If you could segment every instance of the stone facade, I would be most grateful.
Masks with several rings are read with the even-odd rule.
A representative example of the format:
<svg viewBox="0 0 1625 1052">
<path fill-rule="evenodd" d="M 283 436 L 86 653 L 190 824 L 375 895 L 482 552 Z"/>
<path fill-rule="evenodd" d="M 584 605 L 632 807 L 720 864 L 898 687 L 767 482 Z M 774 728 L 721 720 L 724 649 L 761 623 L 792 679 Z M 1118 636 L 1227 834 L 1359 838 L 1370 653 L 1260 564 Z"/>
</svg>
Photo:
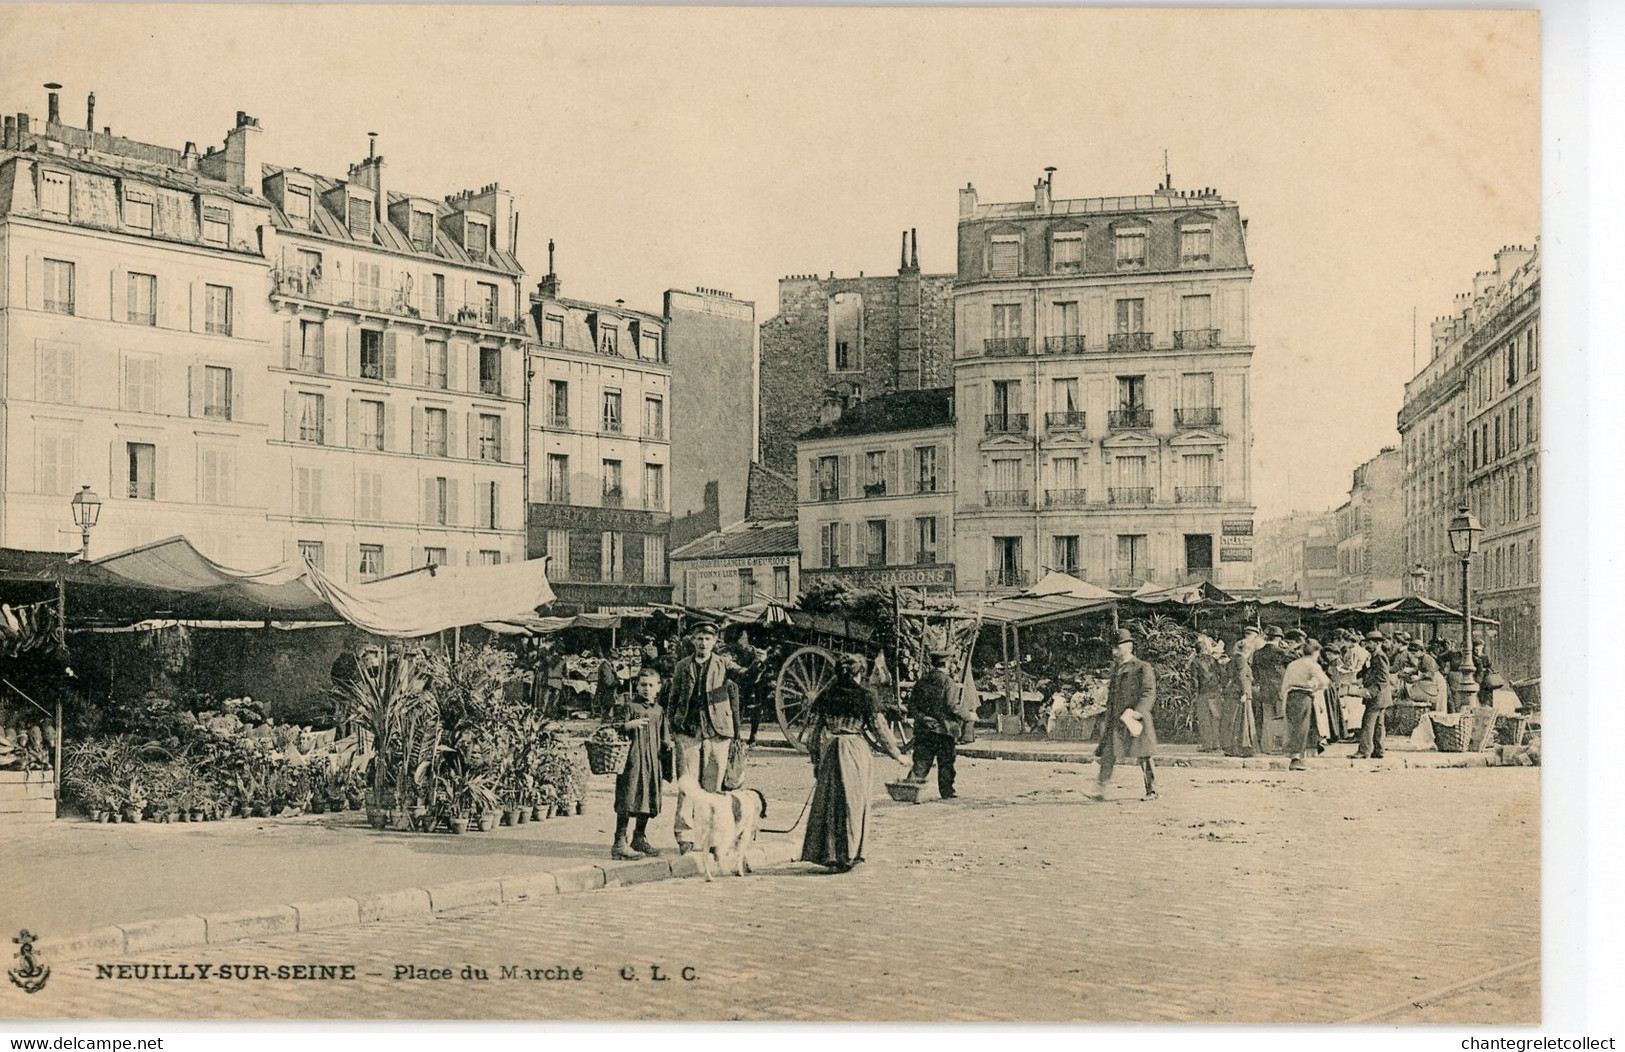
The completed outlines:
<svg viewBox="0 0 1625 1052">
<path fill-rule="evenodd" d="M 757 331 L 754 304 L 717 289 L 667 290 L 664 305 L 673 370 L 671 434 L 672 477 L 671 510 L 680 516 L 703 508 L 708 484 L 716 483 L 720 522 L 732 524 L 745 516 L 748 475 L 759 445 Z"/>
<path fill-rule="evenodd" d="M 1389 447 L 1353 471 L 1349 500 L 1337 509 L 1337 603 L 1397 598 L 1406 594 L 1408 566 L 1404 542 L 1403 461 L 1398 448 Z"/>
<path fill-rule="evenodd" d="M 1258 527 L 1255 564 L 1260 598 L 1323 603 L 1337 603 L 1338 583 L 1337 525 L 1335 514 L 1295 515 L 1261 522 Z"/>
</svg>

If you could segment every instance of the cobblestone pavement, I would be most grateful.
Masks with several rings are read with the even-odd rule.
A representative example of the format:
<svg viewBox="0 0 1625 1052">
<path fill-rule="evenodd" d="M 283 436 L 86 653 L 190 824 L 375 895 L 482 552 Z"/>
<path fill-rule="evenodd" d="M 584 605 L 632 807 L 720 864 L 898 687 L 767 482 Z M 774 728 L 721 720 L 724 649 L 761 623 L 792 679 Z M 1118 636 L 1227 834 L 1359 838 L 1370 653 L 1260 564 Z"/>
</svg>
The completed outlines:
<svg viewBox="0 0 1625 1052">
<path fill-rule="evenodd" d="M 1164 771 L 1160 801 L 1139 801 L 1136 771 L 1120 771 L 1115 795 L 1102 804 L 1085 800 L 1094 769 L 1078 765 L 964 761 L 960 800 L 911 806 L 882 801 L 873 809 L 867 864 L 842 877 L 794 864 L 743 879 L 681 880 L 439 914 L 432 919 L 271 938 L 143 957 L 142 963 L 355 964 L 356 981 L 96 979 L 95 964 L 63 962 L 42 994 L 0 994 L 0 1016 L 402 1017 L 596 1019 L 1342 1021 L 1413 1001 L 1424 1002 L 1405 1022 L 1539 1021 L 1538 975 L 1511 975 L 1478 992 L 1430 1001 L 1430 995 L 1539 953 L 1539 769 L 1266 772 Z M 776 798 L 805 794 L 806 761 L 786 756 L 759 761 L 755 779 Z M 582 979 L 502 978 L 502 967 L 581 970 Z M 452 979 L 396 979 L 402 967 L 451 969 Z M 489 980 L 460 978 L 464 965 L 483 969 Z M 770 816 L 769 825 L 788 824 L 794 812 Z"/>
</svg>

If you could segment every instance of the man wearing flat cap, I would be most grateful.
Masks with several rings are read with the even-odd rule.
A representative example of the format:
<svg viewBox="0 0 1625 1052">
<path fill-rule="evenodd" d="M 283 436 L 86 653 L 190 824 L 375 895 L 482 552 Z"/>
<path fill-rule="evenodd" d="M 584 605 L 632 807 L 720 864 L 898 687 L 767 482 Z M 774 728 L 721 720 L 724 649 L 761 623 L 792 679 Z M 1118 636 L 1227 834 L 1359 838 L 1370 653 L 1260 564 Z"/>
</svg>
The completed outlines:
<svg viewBox="0 0 1625 1052">
<path fill-rule="evenodd" d="M 961 722 L 953 707 L 953 687 L 946 672 L 948 653 L 938 650 L 930 654 L 930 667 L 918 679 L 910 692 L 907 707 L 913 722 L 913 765 L 906 781 L 925 783 L 933 765 L 937 765 L 937 783 L 941 799 L 955 798 L 956 748 Z"/>
<path fill-rule="evenodd" d="M 1135 656 L 1133 637 L 1126 629 L 1117 629 L 1113 651 L 1114 665 L 1108 687 L 1106 720 L 1096 752 L 1098 769 L 1097 784 L 1091 798 L 1100 800 L 1119 760 L 1138 760 L 1143 772 L 1146 801 L 1157 798 L 1153 757 L 1157 743 L 1153 720 L 1153 710 L 1156 698 L 1155 672 L 1149 664 Z"/>
<path fill-rule="evenodd" d="M 1382 758 L 1386 711 L 1393 703 L 1393 679 L 1386 641 L 1382 632 L 1374 630 L 1367 634 L 1370 657 L 1359 679 L 1366 694 L 1365 708 L 1362 716 L 1359 747 L 1352 758 Z"/>
<path fill-rule="evenodd" d="M 686 771 L 695 771 L 700 786 L 708 792 L 719 793 L 729 760 L 730 742 L 738 736 L 741 719 L 738 685 L 728 675 L 734 664 L 716 651 L 718 628 L 714 622 L 702 620 L 693 625 L 689 634 L 693 653 L 676 663 L 669 688 L 667 709 L 676 743 L 677 774 L 680 779 Z M 689 850 L 692 808 L 686 806 L 685 795 L 680 788 L 675 811 L 674 833 L 680 849 Z"/>
</svg>

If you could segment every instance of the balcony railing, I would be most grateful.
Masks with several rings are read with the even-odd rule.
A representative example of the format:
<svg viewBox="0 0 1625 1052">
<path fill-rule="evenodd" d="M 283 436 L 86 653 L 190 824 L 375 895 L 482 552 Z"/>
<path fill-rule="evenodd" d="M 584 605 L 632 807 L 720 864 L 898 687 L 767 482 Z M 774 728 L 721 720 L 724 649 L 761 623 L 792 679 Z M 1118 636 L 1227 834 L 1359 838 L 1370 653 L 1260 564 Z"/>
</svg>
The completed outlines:
<svg viewBox="0 0 1625 1052">
<path fill-rule="evenodd" d="M 1025 588 L 1030 586 L 1031 582 L 1029 573 L 1024 570 L 1007 568 L 988 571 L 986 577 L 986 587 L 991 588 Z"/>
<path fill-rule="evenodd" d="M 295 268 L 273 270 L 274 293 L 340 307 L 348 307 L 404 317 L 512 332 L 524 332 L 524 319 L 501 313 L 488 299 L 459 300 L 449 297 L 436 295 L 432 289 L 415 289 L 406 285 L 391 288 L 320 277 L 318 272 Z"/>
<path fill-rule="evenodd" d="M 987 357 L 998 357 L 1024 356 L 1030 354 L 1030 340 L 1026 337 L 1000 337 L 984 339 L 984 352 Z"/>
<path fill-rule="evenodd" d="M 646 493 L 643 499 L 643 506 L 644 510 L 660 511 L 664 510 L 665 499 L 663 493 Z"/>
<path fill-rule="evenodd" d="M 1175 423 L 1177 428 L 1208 428 L 1217 427 L 1221 421 L 1221 413 L 1217 407 L 1202 407 L 1180 408 L 1175 410 Z"/>
<path fill-rule="evenodd" d="M 1086 339 L 1083 334 L 1052 336 L 1046 337 L 1044 343 L 1044 350 L 1046 354 L 1081 354 L 1086 352 Z"/>
<path fill-rule="evenodd" d="M 1217 347 L 1219 342 L 1219 330 L 1210 328 L 1200 329 L 1177 330 L 1174 335 L 1174 345 L 1176 349 L 1186 350 L 1212 348 Z"/>
<path fill-rule="evenodd" d="M 1025 413 L 1004 413 L 986 415 L 986 434 L 1017 434 L 1026 433 L 1029 428 L 1029 415 Z"/>
<path fill-rule="evenodd" d="M 547 418 L 547 426 L 564 429 L 570 429 L 570 417 L 568 413 L 550 413 Z"/>
<path fill-rule="evenodd" d="M 1086 412 L 1080 411 L 1046 412 L 1045 420 L 1046 428 L 1051 431 L 1068 430 L 1086 430 Z"/>
<path fill-rule="evenodd" d="M 604 418 L 601 423 L 601 431 L 608 433 L 618 434 L 622 432 L 622 421 L 616 418 Z"/>
<path fill-rule="evenodd" d="M 877 482 L 865 484 L 864 489 L 864 497 L 876 497 L 885 496 L 887 491 L 886 482 L 883 480 Z"/>
<path fill-rule="evenodd" d="M 47 296 L 44 301 L 44 309 L 49 312 L 70 315 L 74 315 L 74 302 L 73 298 L 62 299 Z"/>
<path fill-rule="evenodd" d="M 618 487 L 605 488 L 602 494 L 602 506 L 608 508 L 619 508 L 623 506 L 624 496 L 623 488 Z"/>
<path fill-rule="evenodd" d="M 500 377 L 481 376 L 480 381 L 480 392 L 484 394 L 495 395 L 499 396 L 503 393 L 502 388 L 502 381 Z"/>
<path fill-rule="evenodd" d="M 925 550 L 921 550 L 916 552 L 914 561 L 916 565 L 933 565 L 937 563 L 937 555 L 935 551 Z"/>
<path fill-rule="evenodd" d="M 1150 487 L 1110 487 L 1108 491 L 1109 504 L 1120 505 L 1149 504 L 1154 500 L 1154 489 Z"/>
<path fill-rule="evenodd" d="M 838 487 L 833 485 L 820 485 L 818 492 L 818 500 L 821 502 L 835 501 L 839 499 L 839 494 Z"/>
<path fill-rule="evenodd" d="M 1113 430 L 1140 429 L 1148 429 L 1152 427 L 1153 416 L 1151 410 L 1143 408 L 1130 408 L 1109 411 L 1109 427 Z"/>
<path fill-rule="evenodd" d="M 1117 588 L 1136 588 L 1155 579 L 1155 573 L 1153 569 L 1142 567 L 1116 568 L 1110 571 L 1110 587 Z"/>
<path fill-rule="evenodd" d="M 1125 332 L 1108 335 L 1108 349 L 1110 353 L 1123 353 L 1146 352 L 1153 349 L 1153 334 L 1148 332 Z"/>
<path fill-rule="evenodd" d="M 1220 486 L 1182 486 L 1175 489 L 1175 497 L 1176 503 L 1187 504 L 1206 504 L 1220 502 Z"/>
<path fill-rule="evenodd" d="M 1045 504 L 1049 507 L 1075 507 L 1083 505 L 1087 502 L 1087 490 L 1083 488 L 1062 488 L 1045 490 Z"/>
<path fill-rule="evenodd" d="M 1024 508 L 1030 506 L 1030 491 L 1023 489 L 1009 489 L 1005 490 L 985 490 L 985 498 L 986 506 L 992 508 Z"/>
</svg>

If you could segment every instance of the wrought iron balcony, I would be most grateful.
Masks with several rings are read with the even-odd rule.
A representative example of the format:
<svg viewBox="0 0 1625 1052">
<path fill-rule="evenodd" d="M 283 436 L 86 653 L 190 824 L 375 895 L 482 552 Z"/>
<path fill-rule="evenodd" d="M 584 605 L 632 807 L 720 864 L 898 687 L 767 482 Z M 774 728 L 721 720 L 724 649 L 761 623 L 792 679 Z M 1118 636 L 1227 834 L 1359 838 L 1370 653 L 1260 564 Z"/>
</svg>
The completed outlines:
<svg viewBox="0 0 1625 1052">
<path fill-rule="evenodd" d="M 1019 434 L 1029 432 L 1029 415 L 1025 413 L 1004 413 L 986 415 L 986 434 Z"/>
<path fill-rule="evenodd" d="M 1087 502 L 1087 490 L 1083 488 L 1063 488 L 1059 489 L 1046 489 L 1045 494 L 1045 504 L 1049 507 L 1075 507 L 1083 505 Z"/>
<path fill-rule="evenodd" d="M 1046 413 L 1045 419 L 1046 427 L 1050 431 L 1069 430 L 1086 430 L 1086 413 L 1082 411 L 1070 411 L 1052 412 Z"/>
<path fill-rule="evenodd" d="M 604 488 L 602 495 L 602 506 L 608 508 L 619 508 L 623 506 L 624 494 L 620 486 Z"/>
<path fill-rule="evenodd" d="M 933 565 L 937 563 L 937 553 L 933 550 L 916 551 L 914 561 L 916 565 Z"/>
<path fill-rule="evenodd" d="M 353 281 L 323 278 L 319 270 L 291 267 L 272 270 L 273 294 L 325 304 L 421 320 L 436 321 L 508 332 L 524 332 L 524 319 L 501 313 L 489 299 L 478 298 L 465 301 L 435 294 L 432 288 L 415 289 L 405 284 L 392 288 Z"/>
<path fill-rule="evenodd" d="M 1108 491 L 1109 504 L 1118 505 L 1148 504 L 1154 501 L 1154 487 L 1110 487 Z"/>
<path fill-rule="evenodd" d="M 1072 335 L 1050 336 L 1045 338 L 1043 351 L 1047 354 L 1081 354 L 1086 352 L 1086 339 L 1083 334 Z"/>
<path fill-rule="evenodd" d="M 839 499 L 838 487 L 834 485 L 821 485 L 818 492 L 818 500 L 821 502 L 835 501 Z"/>
<path fill-rule="evenodd" d="M 1112 353 L 1127 353 L 1152 351 L 1153 347 L 1153 334 L 1148 332 L 1124 332 L 1109 334 L 1108 339 L 1108 350 Z"/>
<path fill-rule="evenodd" d="M 865 484 L 863 488 L 865 497 L 876 497 L 885 496 L 887 491 L 886 481 L 882 480 L 877 482 Z"/>
<path fill-rule="evenodd" d="M 1148 429 L 1152 427 L 1153 416 L 1151 410 L 1139 407 L 1114 410 L 1109 412 L 1109 427 L 1113 430 Z"/>
<path fill-rule="evenodd" d="M 1179 408 L 1175 410 L 1175 423 L 1177 428 L 1210 428 L 1219 426 L 1221 419 L 1220 408 L 1209 406 L 1205 407 Z"/>
<path fill-rule="evenodd" d="M 1006 490 L 985 490 L 985 498 L 986 506 L 992 508 L 1024 508 L 1030 506 L 1030 491 L 1023 489 L 1010 489 Z"/>
<path fill-rule="evenodd" d="M 1001 357 L 1024 356 L 1030 354 L 1030 340 L 1026 337 L 1000 337 L 984 339 L 984 352 L 987 357 Z"/>
<path fill-rule="evenodd" d="M 1182 486 L 1175 489 L 1175 497 L 1176 503 L 1187 504 L 1206 504 L 1220 502 L 1220 486 Z"/>
<path fill-rule="evenodd" d="M 1131 568 L 1116 568 L 1110 571 L 1110 587 L 1117 588 L 1136 588 L 1155 579 L 1155 573 L 1153 569 L 1145 567 L 1135 567 Z"/>
<path fill-rule="evenodd" d="M 1175 349 L 1191 350 L 1217 347 L 1219 342 L 1219 330 L 1210 328 L 1200 329 L 1177 330 L 1174 335 L 1174 343 Z"/>
<path fill-rule="evenodd" d="M 986 587 L 991 588 L 1025 588 L 1031 586 L 1030 576 L 1027 571 L 1018 569 L 1005 568 L 986 572 Z"/>
</svg>

